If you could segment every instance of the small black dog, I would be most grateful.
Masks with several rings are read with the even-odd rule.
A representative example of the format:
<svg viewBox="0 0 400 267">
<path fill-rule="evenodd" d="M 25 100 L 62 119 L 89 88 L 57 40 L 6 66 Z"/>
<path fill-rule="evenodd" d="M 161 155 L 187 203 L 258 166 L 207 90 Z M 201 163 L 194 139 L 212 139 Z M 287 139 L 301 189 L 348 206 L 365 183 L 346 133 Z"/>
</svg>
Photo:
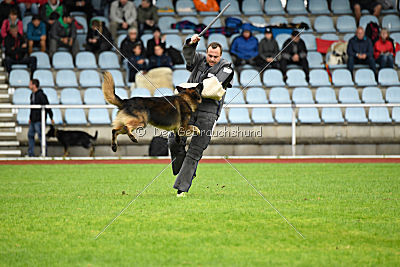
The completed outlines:
<svg viewBox="0 0 400 267">
<path fill-rule="evenodd" d="M 92 136 L 85 132 L 81 131 L 70 131 L 58 130 L 52 125 L 50 125 L 50 129 L 45 136 L 48 138 L 52 137 L 56 137 L 60 143 L 64 146 L 64 157 L 68 156 L 68 151 L 69 147 L 74 145 L 81 146 L 85 148 L 90 149 L 90 152 L 89 156 L 93 157 L 95 150 L 95 142 L 97 138 L 98 132 L 97 130 L 94 136 Z"/>
</svg>

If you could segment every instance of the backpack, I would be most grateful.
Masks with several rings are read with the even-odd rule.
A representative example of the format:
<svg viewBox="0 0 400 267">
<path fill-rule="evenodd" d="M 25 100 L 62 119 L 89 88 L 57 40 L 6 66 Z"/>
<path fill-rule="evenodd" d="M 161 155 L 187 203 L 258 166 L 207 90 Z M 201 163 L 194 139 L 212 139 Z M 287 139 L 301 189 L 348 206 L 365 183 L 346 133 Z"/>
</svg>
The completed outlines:
<svg viewBox="0 0 400 267">
<path fill-rule="evenodd" d="M 185 64 L 185 62 L 182 55 L 180 51 L 175 48 L 171 46 L 170 47 L 166 49 L 166 51 L 167 55 L 171 58 L 173 65 Z"/>
<path fill-rule="evenodd" d="M 160 136 L 155 136 L 151 141 L 149 148 L 149 156 L 168 156 L 168 139 Z"/>
<path fill-rule="evenodd" d="M 367 25 L 365 32 L 366 36 L 370 38 L 373 44 L 379 39 L 380 29 L 378 24 L 374 22 L 369 22 Z"/>
</svg>

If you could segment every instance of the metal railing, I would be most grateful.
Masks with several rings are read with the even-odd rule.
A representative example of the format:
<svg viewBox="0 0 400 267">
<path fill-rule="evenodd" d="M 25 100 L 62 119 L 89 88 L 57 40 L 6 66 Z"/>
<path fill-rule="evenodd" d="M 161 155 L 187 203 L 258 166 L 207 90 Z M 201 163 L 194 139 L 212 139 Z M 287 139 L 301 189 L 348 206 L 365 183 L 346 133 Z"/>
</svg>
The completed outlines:
<svg viewBox="0 0 400 267">
<path fill-rule="evenodd" d="M 335 108 L 360 107 L 364 108 L 379 107 L 400 107 L 400 103 L 383 103 L 369 104 L 363 103 L 361 104 L 234 104 L 224 105 L 224 108 L 292 108 L 292 119 L 291 123 L 292 133 L 292 138 L 291 142 L 292 150 L 292 156 L 296 156 L 296 110 L 299 108 Z M 41 127 L 42 131 L 41 142 L 41 156 L 45 158 L 46 148 L 46 140 L 45 135 L 46 123 L 46 114 L 45 109 L 49 108 L 68 109 L 76 109 L 80 108 L 85 109 L 94 109 L 99 108 L 114 109 L 117 107 L 110 105 L 20 105 L 4 104 L 0 104 L 0 109 L 41 109 Z"/>
</svg>

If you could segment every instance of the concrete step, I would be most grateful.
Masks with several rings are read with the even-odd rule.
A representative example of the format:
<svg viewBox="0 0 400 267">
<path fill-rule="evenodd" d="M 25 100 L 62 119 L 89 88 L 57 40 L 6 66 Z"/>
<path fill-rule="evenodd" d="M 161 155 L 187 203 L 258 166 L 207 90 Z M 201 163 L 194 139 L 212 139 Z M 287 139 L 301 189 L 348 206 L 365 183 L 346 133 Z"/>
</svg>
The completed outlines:
<svg viewBox="0 0 400 267">
<path fill-rule="evenodd" d="M 5 81 L 7 79 L 7 75 L 5 74 L 0 74 L 0 81 Z"/>
<path fill-rule="evenodd" d="M 7 103 L 7 105 L 10 101 L 10 98 L 8 93 L 0 93 L 0 102 L 3 103 Z"/>
<path fill-rule="evenodd" d="M 17 125 L 16 124 L 15 122 L 0 122 L 0 128 L 13 128 Z"/>
<path fill-rule="evenodd" d="M 20 145 L 20 142 L 18 141 L 0 141 L 0 147 L 15 147 Z"/>
<path fill-rule="evenodd" d="M 16 133 L 15 131 L 13 132 L 0 132 L 0 138 L 15 137 L 16 137 Z"/>
<path fill-rule="evenodd" d="M 9 85 L 8 87 L 8 84 L 0 84 L 0 89 L 8 89 Z"/>
<path fill-rule="evenodd" d="M 13 121 L 14 119 L 14 114 L 11 112 L 2 112 L 4 113 L 0 113 L 0 121 L 4 122 L 6 121 L 10 122 L 8 121 Z"/>
<path fill-rule="evenodd" d="M 20 150 L 0 150 L 0 156 L 21 156 L 21 154 L 22 154 Z"/>
</svg>

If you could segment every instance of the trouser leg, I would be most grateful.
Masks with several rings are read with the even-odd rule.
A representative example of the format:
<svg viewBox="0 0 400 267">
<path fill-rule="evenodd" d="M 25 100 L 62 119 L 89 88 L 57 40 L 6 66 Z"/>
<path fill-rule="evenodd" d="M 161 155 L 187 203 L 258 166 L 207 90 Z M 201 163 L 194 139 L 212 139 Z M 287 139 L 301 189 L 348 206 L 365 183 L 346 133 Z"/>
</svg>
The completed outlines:
<svg viewBox="0 0 400 267">
<path fill-rule="evenodd" d="M 42 149 L 42 135 L 41 122 L 35 122 L 34 125 L 35 131 L 38 135 L 38 137 L 40 141 L 40 149 L 41 147 L 40 152 Z"/>
<path fill-rule="evenodd" d="M 28 155 L 30 156 L 34 156 L 34 151 L 35 139 L 34 141 L 35 135 L 35 129 L 34 124 L 32 121 L 29 125 L 28 136 L 28 145 L 29 143 L 28 151 Z"/>
<path fill-rule="evenodd" d="M 347 64 L 347 66 L 350 72 L 353 73 L 355 58 L 351 56 L 349 56 Z"/>
<path fill-rule="evenodd" d="M 180 137 L 180 143 L 176 142 L 175 136 L 172 132 L 169 136 L 168 141 L 172 163 L 172 165 L 173 175 L 177 175 L 179 172 L 181 168 L 186 155 L 186 151 L 185 149 L 187 137 Z"/>
</svg>

